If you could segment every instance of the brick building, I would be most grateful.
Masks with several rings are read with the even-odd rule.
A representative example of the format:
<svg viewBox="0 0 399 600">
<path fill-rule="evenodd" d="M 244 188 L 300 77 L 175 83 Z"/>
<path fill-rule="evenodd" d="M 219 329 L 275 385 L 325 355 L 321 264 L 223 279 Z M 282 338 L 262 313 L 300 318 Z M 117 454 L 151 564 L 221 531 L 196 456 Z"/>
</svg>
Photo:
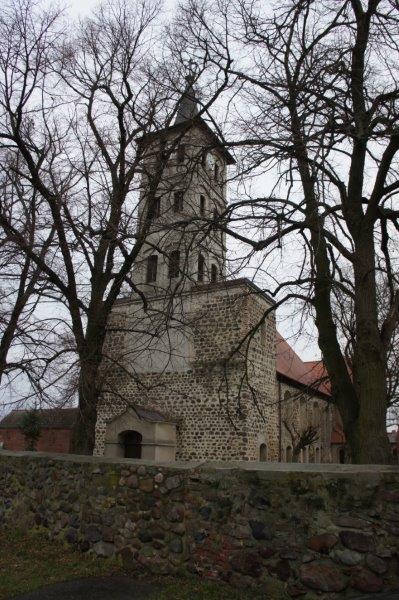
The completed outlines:
<svg viewBox="0 0 399 600">
<path fill-rule="evenodd" d="M 44 409 L 39 411 L 41 434 L 36 445 L 36 451 L 67 453 L 71 452 L 71 444 L 72 434 L 77 412 L 77 408 L 71 408 L 67 409 Z M 5 449 L 15 451 L 22 451 L 26 449 L 26 444 L 24 436 L 20 428 L 27 410 L 13 410 L 0 421 L 0 441 Z"/>
</svg>

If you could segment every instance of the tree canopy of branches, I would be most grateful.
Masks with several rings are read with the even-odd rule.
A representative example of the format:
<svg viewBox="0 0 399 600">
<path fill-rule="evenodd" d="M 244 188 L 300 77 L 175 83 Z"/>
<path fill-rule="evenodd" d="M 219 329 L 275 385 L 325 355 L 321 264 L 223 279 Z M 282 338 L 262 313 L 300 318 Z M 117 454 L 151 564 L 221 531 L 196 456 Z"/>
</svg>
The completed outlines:
<svg viewBox="0 0 399 600">
<path fill-rule="evenodd" d="M 290 436 L 293 447 L 292 448 L 292 462 L 299 462 L 301 452 L 319 440 L 319 431 L 314 425 L 310 424 L 302 429 L 298 430 L 293 422 L 292 424 L 288 419 L 284 419 L 283 424 Z"/>
<path fill-rule="evenodd" d="M 41 268 L 25 253 L 19 247 L 7 233 L 0 242 L 0 272 L 1 278 L 0 293 L 0 383 L 5 381 L 11 388 L 15 382 L 21 389 L 26 383 L 26 390 L 42 396 L 43 390 L 43 371 L 46 362 L 49 338 L 52 327 L 51 320 L 37 314 L 38 303 L 47 286 L 41 276 Z M 38 254 L 43 260 L 54 236 L 54 226 L 49 227 L 43 238 L 35 224 L 41 201 L 33 190 L 33 197 L 26 193 L 25 187 L 11 171 L 2 173 L 0 193 L 2 211 L 4 216 L 19 227 L 20 235 L 24 238 L 26 246 L 31 250 L 39 247 Z"/>
<path fill-rule="evenodd" d="M 217 76 L 228 74 L 230 85 L 229 105 L 233 124 L 231 144 L 242 148 L 241 174 L 269 174 L 269 191 L 253 198 L 243 190 L 228 210 L 226 232 L 248 250 L 246 256 L 257 256 L 265 271 L 276 261 L 291 264 L 288 277 L 280 268 L 278 284 L 272 287 L 267 279 L 268 291 L 277 297 L 277 305 L 291 298 L 300 299 L 315 318 L 322 357 L 331 383 L 332 399 L 339 409 L 353 461 L 359 463 L 384 463 L 390 460 L 386 428 L 387 398 L 387 357 L 399 317 L 398 274 L 394 238 L 398 231 L 399 71 L 399 4 L 394 0 L 345 0 L 341 2 L 290 0 L 266 6 L 262 3 L 244 0 L 210 3 L 189 0 L 181 33 L 185 46 Z M 334 310 L 334 295 L 338 289 L 353 307 L 353 336 L 351 342 L 351 364 L 346 359 L 341 329 Z M 386 310 L 379 311 L 377 282 L 386 290 Z"/>
<path fill-rule="evenodd" d="M 2 11 L 0 22 L 0 166 L 6 172 L 12 174 L 0 209 L 0 223 L 9 241 L 21 252 L 27 263 L 46 283 L 46 297 L 64 307 L 64 345 L 58 351 L 64 358 L 66 368 L 78 367 L 79 416 L 75 432 L 75 452 L 93 453 L 98 402 L 103 390 L 106 326 L 115 302 L 124 286 L 146 306 L 146 299 L 130 276 L 149 233 L 165 166 L 178 143 L 166 145 L 160 142 L 153 151 L 150 171 L 143 173 L 145 153 L 148 163 L 148 147 L 143 141 L 147 135 L 168 127 L 176 116 L 176 102 L 186 87 L 187 66 L 179 53 L 170 58 L 159 27 L 159 4 L 150 0 L 109 2 L 98 6 L 92 15 L 70 29 L 58 10 L 30 0 L 11 0 Z M 25 234 L 21 203 L 28 204 L 35 220 L 35 244 Z M 143 193 L 146 209 L 139 218 L 138 204 Z M 22 196 L 15 193 L 16 184 L 24 189 Z M 144 174 L 146 190 L 140 187 Z M 216 86 L 215 98 L 221 87 Z"/>
<path fill-rule="evenodd" d="M 75 436 L 76 451 L 93 452 L 97 406 L 103 387 L 104 344 L 109 316 L 124 285 L 146 305 L 146 301 L 130 274 L 148 237 L 165 167 L 176 146 L 164 144 L 161 134 L 146 179 L 146 211 L 140 221 L 138 208 L 146 135 L 166 129 L 173 121 L 176 102 L 185 87 L 182 64 L 190 56 L 199 66 L 196 78 L 208 97 L 200 110 L 207 111 L 221 94 L 226 93 L 226 111 L 231 135 L 225 144 L 242 155 L 236 177 L 237 197 L 211 225 L 230 237 L 240 264 L 257 263 L 256 273 L 278 305 L 297 299 L 315 319 L 320 349 L 354 463 L 382 463 L 390 461 L 386 416 L 390 393 L 387 382 L 399 319 L 398 267 L 394 236 L 398 230 L 399 7 L 396 0 L 344 0 L 338 3 L 309 0 L 286 0 L 266 7 L 255 0 L 187 0 L 179 7 L 179 18 L 165 45 L 165 29 L 158 28 L 159 6 L 150 0 L 131 3 L 120 0 L 99 6 L 95 13 L 70 32 L 58 10 L 38 5 L 32 0 L 13 0 L 7 4 L 0 17 L 0 166 L 6 177 L 0 215 L 8 246 L 19 252 L 17 275 L 29 274 L 20 291 L 25 302 L 16 320 L 21 324 L 31 290 L 63 305 L 68 314 L 63 355 L 78 355 L 79 416 Z M 339 317 L 339 306 L 350 306 L 350 358 L 346 350 L 347 325 Z M 243 181 L 255 181 L 259 175 L 268 193 L 255 194 Z M 22 218 L 25 209 L 35 229 L 33 234 Z M 377 287 L 386 291 L 382 310 Z M 45 292 L 34 286 L 38 279 L 45 282 Z"/>
</svg>

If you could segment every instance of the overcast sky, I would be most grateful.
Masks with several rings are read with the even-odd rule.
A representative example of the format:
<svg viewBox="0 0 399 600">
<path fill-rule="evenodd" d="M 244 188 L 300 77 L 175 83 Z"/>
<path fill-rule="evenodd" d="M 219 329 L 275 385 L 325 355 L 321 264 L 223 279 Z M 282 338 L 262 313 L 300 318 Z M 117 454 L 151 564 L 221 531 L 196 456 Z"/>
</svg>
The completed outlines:
<svg viewBox="0 0 399 600">
<path fill-rule="evenodd" d="M 316 330 L 313 322 L 309 322 L 305 323 L 296 316 L 292 318 L 292 312 L 289 305 L 280 307 L 277 316 L 278 328 L 281 333 L 296 350 L 303 360 L 313 360 L 320 359 L 320 352 L 316 340 Z M 69 13 L 72 18 L 85 17 L 99 2 L 99 0 L 70 0 L 67 6 L 69 6 Z M 177 0 L 164 0 L 163 4 L 164 10 L 171 19 L 177 4 Z M 261 195 L 263 190 L 269 186 L 267 181 L 260 179 L 254 187 L 254 193 Z M 289 265 L 284 265 L 285 269 L 289 271 Z M 300 335 L 297 331 L 301 331 Z"/>
</svg>

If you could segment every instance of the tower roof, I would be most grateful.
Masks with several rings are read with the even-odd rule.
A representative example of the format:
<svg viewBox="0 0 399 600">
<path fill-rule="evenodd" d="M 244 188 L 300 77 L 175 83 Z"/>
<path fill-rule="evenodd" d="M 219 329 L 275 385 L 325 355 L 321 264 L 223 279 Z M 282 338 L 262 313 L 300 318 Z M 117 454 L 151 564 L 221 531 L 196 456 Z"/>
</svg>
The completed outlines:
<svg viewBox="0 0 399 600">
<path fill-rule="evenodd" d="M 202 129 L 208 137 L 211 145 L 218 149 L 225 159 L 227 164 L 231 165 L 236 163 L 234 158 L 221 141 L 218 136 L 203 118 L 198 107 L 198 101 L 193 84 L 194 78 L 192 74 L 186 77 L 187 84 L 185 90 L 176 105 L 176 114 L 173 124 L 165 128 L 155 131 L 148 132 L 138 139 L 138 143 L 150 143 L 155 138 L 161 135 L 172 133 L 179 133 L 190 129 L 194 125 Z"/>
<path fill-rule="evenodd" d="M 198 105 L 195 91 L 193 85 L 192 77 L 186 77 L 187 87 L 178 103 L 176 116 L 174 123 L 176 125 L 195 118 L 199 113 Z"/>
</svg>

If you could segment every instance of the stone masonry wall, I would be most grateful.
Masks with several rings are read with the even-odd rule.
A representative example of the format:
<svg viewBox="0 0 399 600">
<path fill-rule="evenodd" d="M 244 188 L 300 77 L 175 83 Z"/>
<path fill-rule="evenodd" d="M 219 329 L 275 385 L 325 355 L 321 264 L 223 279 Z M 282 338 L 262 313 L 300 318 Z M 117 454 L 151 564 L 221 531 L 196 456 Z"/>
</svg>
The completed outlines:
<svg viewBox="0 0 399 600">
<path fill-rule="evenodd" d="M 116 332 L 108 337 L 106 354 L 115 356 L 107 375 L 106 386 L 108 390 L 98 411 L 95 455 L 103 455 L 107 423 L 114 417 L 124 412 L 130 403 L 160 411 L 177 424 L 177 445 L 176 458 L 180 460 L 258 460 L 260 444 L 267 443 L 269 460 L 278 460 L 278 432 L 275 375 L 275 324 L 273 315 L 269 316 L 263 329 L 251 340 L 249 351 L 236 354 L 225 364 L 232 349 L 236 347 L 253 325 L 260 320 L 269 304 L 247 285 L 239 282 L 230 288 L 206 286 L 203 291 L 194 292 L 188 301 L 187 321 L 192 324 L 192 355 L 187 369 L 161 373 L 135 372 L 134 355 L 128 353 L 127 348 L 135 346 L 130 332 L 138 328 L 130 315 L 138 316 L 128 303 L 120 305 L 113 315 L 114 322 L 119 317 L 124 334 Z"/>
<path fill-rule="evenodd" d="M 324 463 L 333 462 L 331 454 L 332 412 L 332 407 L 326 403 L 324 399 L 316 395 L 310 395 L 307 391 L 281 381 L 280 386 L 282 418 L 282 455 L 281 460 L 289 462 L 287 454 L 287 448 L 292 448 L 293 443 L 291 435 L 284 425 L 285 419 L 290 427 L 294 427 L 298 433 L 302 431 L 311 424 L 317 429 L 318 437 L 314 443 L 309 447 L 302 451 L 298 462 L 306 463 L 311 462 Z"/>
<path fill-rule="evenodd" d="M 228 581 L 233 585 L 259 587 L 268 599 L 281 600 L 299 597 L 308 600 L 358 597 L 365 593 L 399 589 L 399 471 L 396 467 L 333 465 L 282 465 L 235 463 L 220 465 L 209 463 L 172 463 L 161 465 L 126 459 L 120 460 L 64 455 L 0 452 L 0 518 L 2 525 L 46 528 L 50 538 L 60 538 L 86 552 L 108 557 L 115 556 L 129 569 L 158 574 L 195 574 Z"/>
</svg>

